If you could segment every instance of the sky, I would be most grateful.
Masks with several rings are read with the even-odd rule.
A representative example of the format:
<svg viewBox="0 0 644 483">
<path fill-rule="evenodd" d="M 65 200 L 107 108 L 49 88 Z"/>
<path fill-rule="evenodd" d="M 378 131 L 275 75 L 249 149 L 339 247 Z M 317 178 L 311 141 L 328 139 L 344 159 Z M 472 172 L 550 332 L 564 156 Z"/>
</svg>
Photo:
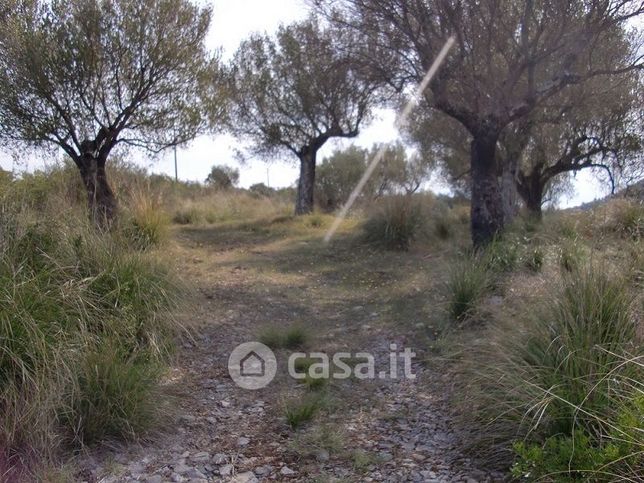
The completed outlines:
<svg viewBox="0 0 644 483">
<path fill-rule="evenodd" d="M 283 187 L 295 185 L 298 175 L 297 160 L 293 154 L 287 153 L 270 163 L 259 160 L 248 160 L 241 166 L 235 156 L 235 147 L 239 146 L 239 142 L 229 135 L 202 135 L 187 146 L 177 149 L 177 159 L 178 175 L 181 180 L 204 181 L 213 165 L 224 164 L 237 167 L 240 172 L 240 187 L 246 187 L 261 182 L 273 187 Z M 286 24 L 305 18 L 308 12 L 305 0 L 213 0 L 213 19 L 207 41 L 209 49 L 220 49 L 224 61 L 230 59 L 240 42 L 253 32 L 275 32 L 280 24 Z M 318 159 L 330 155 L 334 150 L 354 144 L 367 148 L 375 143 L 390 142 L 397 139 L 398 134 L 394 126 L 395 113 L 388 110 L 379 110 L 374 115 L 373 121 L 363 129 L 358 137 L 352 140 L 330 141 L 321 149 Z M 576 177 L 574 194 L 560 203 L 562 207 L 574 206 L 607 195 L 608 190 L 597 183 L 589 173 L 581 172 Z M 134 151 L 129 154 L 129 160 L 148 168 L 150 172 L 163 173 L 174 176 L 174 152 L 169 150 L 154 158 L 143 152 Z M 0 151 L 0 166 L 6 170 L 31 170 L 41 168 L 48 163 L 51 156 L 32 152 L 16 161 L 8 153 Z M 446 189 L 437 181 L 430 180 L 427 188 L 443 193 Z"/>
</svg>

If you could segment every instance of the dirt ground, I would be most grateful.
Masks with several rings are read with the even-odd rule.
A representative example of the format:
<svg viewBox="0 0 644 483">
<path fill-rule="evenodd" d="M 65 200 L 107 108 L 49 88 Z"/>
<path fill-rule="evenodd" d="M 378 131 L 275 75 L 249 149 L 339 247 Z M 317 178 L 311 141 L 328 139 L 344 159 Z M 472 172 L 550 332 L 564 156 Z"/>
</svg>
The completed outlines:
<svg viewBox="0 0 644 483">
<path fill-rule="evenodd" d="M 479 467 L 466 455 L 468 432 L 456 428 L 448 407 L 448 384 L 432 347 L 442 317 L 440 286 L 445 276 L 440 247 L 402 253 L 382 251 L 360 245 L 351 234 L 351 223 L 328 245 L 321 241 L 328 219 L 286 220 L 175 228 L 172 241 L 165 250 L 187 287 L 186 308 L 180 316 L 193 335 L 182 342 L 163 390 L 175 411 L 160 424 L 160 430 L 144 442 L 94 451 L 79 458 L 78 480 L 107 482 L 224 481 L 246 482 L 259 481 L 432 481 L 455 482 L 502 481 L 502 476 Z M 277 349 L 278 375 L 265 389 L 252 391 L 238 388 L 228 374 L 227 363 L 231 350 L 240 343 L 257 340 L 266 330 L 285 331 L 294 326 L 306 335 L 303 352 L 370 352 L 376 359 L 376 370 L 388 368 L 390 345 L 415 351 L 412 368 L 416 378 L 362 380 L 355 377 L 330 381 L 314 389 L 287 376 L 285 368 L 290 349 Z M 311 419 L 292 429 L 285 416 L 308 401 L 314 401 L 315 413 Z"/>
</svg>

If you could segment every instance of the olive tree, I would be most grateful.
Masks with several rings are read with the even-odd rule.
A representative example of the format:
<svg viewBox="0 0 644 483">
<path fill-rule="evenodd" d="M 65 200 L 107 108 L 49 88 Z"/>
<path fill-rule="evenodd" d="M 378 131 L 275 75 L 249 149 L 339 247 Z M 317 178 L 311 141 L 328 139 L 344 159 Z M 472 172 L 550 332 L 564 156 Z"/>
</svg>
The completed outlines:
<svg viewBox="0 0 644 483">
<path fill-rule="evenodd" d="M 211 11 L 183 0 L 16 0 L 17 8 L 3 23 L 0 36 L 0 129 L 5 137 L 17 145 L 58 146 L 75 162 L 86 189 L 92 218 L 99 226 L 109 226 L 116 215 L 117 202 L 107 178 L 106 165 L 112 151 L 119 145 L 140 147 L 154 152 L 190 141 L 203 127 L 199 98 L 213 91 L 211 77 L 217 75 L 217 62 L 206 50 L 204 42 L 210 23 Z"/>
<path fill-rule="evenodd" d="M 240 173 L 238 169 L 236 168 L 225 165 L 213 165 L 205 181 L 208 185 L 220 190 L 227 190 L 235 187 L 239 182 Z"/>
<path fill-rule="evenodd" d="M 312 17 L 304 21 L 280 28 L 275 37 L 255 35 L 243 42 L 233 59 L 230 69 L 229 91 L 231 96 L 229 127 L 234 134 L 252 142 L 251 153 L 268 159 L 281 152 L 290 152 L 299 159 L 300 171 L 295 208 L 295 214 L 304 214 L 313 211 L 317 151 L 331 138 L 355 138 L 377 100 L 377 84 L 365 75 L 356 59 L 363 42 L 355 31 L 322 25 L 317 18 Z"/>
<path fill-rule="evenodd" d="M 637 41 L 627 30 L 628 21 L 644 13 L 644 3 L 640 1 L 610 0 L 514 0 L 506 2 L 487 0 L 468 2 L 456 0 L 317 0 L 318 5 L 338 6 L 350 20 L 344 24 L 356 28 L 369 38 L 369 45 L 382 53 L 373 58 L 374 71 L 383 76 L 390 85 L 400 89 L 410 81 L 419 82 L 449 37 L 456 37 L 456 46 L 430 84 L 426 96 L 427 105 L 455 119 L 466 129 L 471 139 L 469 153 L 471 184 L 471 230 L 474 245 L 479 246 L 489 242 L 504 226 L 503 196 L 499 175 L 498 141 L 503 130 L 512 123 L 524 118 L 570 86 L 582 83 L 591 78 L 602 77 L 641 67 Z M 383 59 L 395 60 L 383 65 Z M 605 59 L 616 59 L 607 65 Z"/>
</svg>

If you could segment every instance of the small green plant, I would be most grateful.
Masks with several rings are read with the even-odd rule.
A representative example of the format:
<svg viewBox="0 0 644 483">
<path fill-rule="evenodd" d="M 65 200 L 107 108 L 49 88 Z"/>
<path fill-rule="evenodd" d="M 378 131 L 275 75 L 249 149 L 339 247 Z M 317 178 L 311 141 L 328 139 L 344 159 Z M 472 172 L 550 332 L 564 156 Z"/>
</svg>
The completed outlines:
<svg viewBox="0 0 644 483">
<path fill-rule="evenodd" d="M 488 291 L 491 286 L 490 276 L 486 264 L 476 257 L 469 257 L 467 260 L 455 263 L 450 272 L 448 281 L 446 283 L 446 289 L 448 300 L 448 308 L 449 314 L 454 321 L 463 321 L 472 315 L 475 311 L 479 302 Z"/>
<path fill-rule="evenodd" d="M 543 266 L 545 258 L 545 255 L 542 248 L 538 247 L 529 250 L 525 258 L 525 266 L 533 272 L 540 272 Z"/>
<path fill-rule="evenodd" d="M 302 326 L 293 326 L 288 328 L 284 328 L 271 326 L 263 330 L 259 335 L 259 341 L 272 349 L 294 349 L 302 347 L 307 343 L 309 338 L 308 333 Z"/>
<path fill-rule="evenodd" d="M 563 240 L 559 248 L 559 265 L 563 271 L 571 273 L 577 271 L 584 262 L 585 258 L 585 251 L 579 240 Z"/>
<path fill-rule="evenodd" d="M 378 463 L 379 460 L 375 454 L 367 451 L 360 450 L 356 450 L 352 452 L 352 460 L 353 468 L 357 471 L 363 473 L 367 471 L 372 466 Z"/>
<path fill-rule="evenodd" d="M 495 273 L 510 272 L 516 269 L 519 258 L 519 246 L 516 240 L 496 238 L 486 247 L 482 256 L 482 260 L 489 270 Z"/>
<path fill-rule="evenodd" d="M 385 199 L 382 203 L 369 217 L 363 225 L 364 237 L 367 242 L 382 246 L 390 250 L 408 250 L 412 242 L 419 234 L 423 226 L 423 220 L 419 203 L 409 196 L 393 196 Z"/>
<path fill-rule="evenodd" d="M 62 415 L 67 424 L 74 429 L 75 439 L 82 443 L 87 444 L 110 438 L 131 439 L 151 427 L 159 415 L 157 381 L 160 374 L 159 367 L 131 357 L 118 346 L 118 342 L 107 339 L 89 353 L 80 366 L 77 387 L 70 396 L 70 407 Z"/>
<path fill-rule="evenodd" d="M 321 407 L 321 398 L 316 396 L 315 397 L 307 395 L 300 400 L 295 400 L 287 401 L 284 405 L 284 415 L 286 422 L 291 429 L 296 429 L 313 419 L 315 415 Z"/>
<path fill-rule="evenodd" d="M 490 324 L 480 343 L 468 347 L 463 371 L 467 402 L 463 416 L 481 425 L 480 441 L 476 443 L 488 458 L 497 458 L 512 447 L 517 459 L 513 473 L 539 481 L 566 481 L 582 477 L 590 481 L 616 481 L 621 476 L 644 475 L 644 443 L 641 437 L 641 423 L 644 417 L 644 369 L 637 318 L 632 304 L 633 294 L 624 279 L 610 277 L 604 269 L 582 267 L 565 278 L 557 293 L 546 297 L 523 317 L 502 319 Z M 479 408 L 480 413 L 472 414 L 471 407 Z M 515 443 L 518 435 L 522 443 Z"/>
<path fill-rule="evenodd" d="M 283 347 L 287 349 L 294 349 L 299 348 L 303 346 L 307 343 L 308 339 L 308 333 L 303 327 L 299 326 L 295 326 L 286 330 L 283 341 Z"/>
</svg>

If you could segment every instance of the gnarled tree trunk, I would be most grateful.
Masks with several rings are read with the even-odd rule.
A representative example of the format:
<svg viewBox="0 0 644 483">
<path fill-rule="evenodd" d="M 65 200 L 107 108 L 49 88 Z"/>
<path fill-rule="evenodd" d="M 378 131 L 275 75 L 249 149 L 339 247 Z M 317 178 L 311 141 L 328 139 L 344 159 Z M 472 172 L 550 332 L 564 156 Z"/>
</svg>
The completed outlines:
<svg viewBox="0 0 644 483">
<path fill-rule="evenodd" d="M 530 217 L 538 221 L 542 220 L 542 213 L 543 195 L 545 187 L 545 184 L 542 180 L 541 173 L 537 170 L 533 170 L 529 175 L 520 174 L 517 184 L 518 191 L 526 206 L 526 208 Z"/>
<path fill-rule="evenodd" d="M 106 159 L 97 156 L 91 153 L 85 153 L 79 158 L 78 165 L 83 183 L 87 192 L 90 217 L 93 223 L 101 229 L 109 229 L 115 221 L 117 212 L 117 203 L 116 198 L 109 184 L 105 168 Z"/>
<path fill-rule="evenodd" d="M 484 246 L 492 240 L 504 228 L 504 210 L 502 194 L 498 179 L 498 172 L 496 160 L 496 143 L 499 135 L 487 133 L 475 136 L 471 144 L 472 197 L 471 202 L 471 232 L 473 244 L 476 248 Z"/>
<path fill-rule="evenodd" d="M 501 173 L 500 186 L 502 194 L 504 218 L 504 224 L 508 225 L 513 222 L 519 211 L 520 204 L 516 178 L 517 176 L 518 165 L 516 159 L 506 160 L 503 166 Z"/>
<path fill-rule="evenodd" d="M 300 172 L 295 209 L 295 215 L 301 215 L 311 213 L 314 208 L 314 193 L 315 179 L 316 157 L 316 150 L 312 149 L 304 149 L 300 155 Z"/>
</svg>

